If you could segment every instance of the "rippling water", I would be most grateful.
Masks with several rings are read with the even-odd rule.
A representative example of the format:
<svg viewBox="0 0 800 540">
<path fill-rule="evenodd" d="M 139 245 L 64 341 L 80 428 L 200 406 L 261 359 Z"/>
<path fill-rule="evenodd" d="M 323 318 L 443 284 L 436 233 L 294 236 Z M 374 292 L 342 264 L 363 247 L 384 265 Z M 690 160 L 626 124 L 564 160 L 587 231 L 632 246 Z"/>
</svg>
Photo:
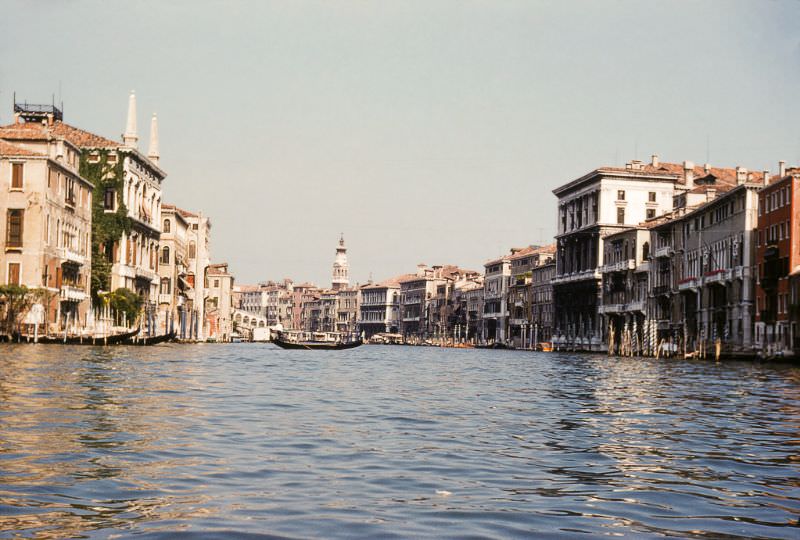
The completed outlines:
<svg viewBox="0 0 800 540">
<path fill-rule="evenodd" d="M 508 537 L 667 536 L 729 538 L 800 538 L 800 368 L 787 365 L 640 360 L 523 352 L 368 346 L 341 352 L 282 351 L 270 345 L 243 344 L 120 348 L 0 346 L 0 538 L 213 537 Z"/>
</svg>

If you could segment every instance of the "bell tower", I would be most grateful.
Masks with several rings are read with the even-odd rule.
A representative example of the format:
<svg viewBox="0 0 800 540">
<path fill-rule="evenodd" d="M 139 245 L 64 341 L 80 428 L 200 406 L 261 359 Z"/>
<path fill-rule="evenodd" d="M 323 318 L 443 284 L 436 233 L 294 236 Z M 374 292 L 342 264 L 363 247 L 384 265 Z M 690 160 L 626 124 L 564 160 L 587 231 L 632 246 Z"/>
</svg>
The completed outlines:
<svg viewBox="0 0 800 540">
<path fill-rule="evenodd" d="M 349 287 L 349 266 L 347 260 L 346 248 L 344 242 L 343 235 L 342 233 L 336 250 L 335 260 L 333 264 L 332 277 L 332 290 L 338 290 Z"/>
</svg>

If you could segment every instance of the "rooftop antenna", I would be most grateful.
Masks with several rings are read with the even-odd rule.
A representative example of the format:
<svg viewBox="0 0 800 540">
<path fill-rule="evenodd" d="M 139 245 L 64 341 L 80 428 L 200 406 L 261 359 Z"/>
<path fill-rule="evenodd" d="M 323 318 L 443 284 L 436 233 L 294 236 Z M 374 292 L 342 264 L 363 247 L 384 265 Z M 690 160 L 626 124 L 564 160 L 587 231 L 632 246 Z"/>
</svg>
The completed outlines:
<svg viewBox="0 0 800 540">
<path fill-rule="evenodd" d="M 711 135 L 707 134 L 706 141 L 706 163 L 710 163 L 710 136 Z"/>
</svg>

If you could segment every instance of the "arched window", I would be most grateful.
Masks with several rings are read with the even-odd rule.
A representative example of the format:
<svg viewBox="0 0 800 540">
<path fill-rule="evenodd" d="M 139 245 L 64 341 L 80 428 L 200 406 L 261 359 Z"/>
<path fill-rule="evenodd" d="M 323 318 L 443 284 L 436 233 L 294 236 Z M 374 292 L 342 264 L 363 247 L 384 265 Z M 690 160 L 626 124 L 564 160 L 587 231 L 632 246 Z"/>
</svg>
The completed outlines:
<svg viewBox="0 0 800 540">
<path fill-rule="evenodd" d="M 170 251 L 168 246 L 166 246 L 162 249 L 161 264 L 168 265 L 170 262 Z"/>
<path fill-rule="evenodd" d="M 168 233 L 169 233 L 171 229 L 171 224 L 169 219 L 165 219 L 163 223 L 163 231 L 161 232 Z"/>
<path fill-rule="evenodd" d="M 163 278 L 161 279 L 160 288 L 160 294 L 166 295 L 171 294 L 171 282 L 170 278 Z"/>
<path fill-rule="evenodd" d="M 188 254 L 188 259 L 192 259 L 196 258 L 196 245 L 194 241 L 190 241 L 189 243 Z"/>
</svg>

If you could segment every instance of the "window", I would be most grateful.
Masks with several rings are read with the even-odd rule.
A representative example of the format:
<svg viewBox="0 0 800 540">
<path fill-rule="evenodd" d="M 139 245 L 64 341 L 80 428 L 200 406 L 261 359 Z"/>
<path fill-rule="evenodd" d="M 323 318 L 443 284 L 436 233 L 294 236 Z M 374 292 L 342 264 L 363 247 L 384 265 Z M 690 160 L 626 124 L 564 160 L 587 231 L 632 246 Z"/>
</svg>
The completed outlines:
<svg viewBox="0 0 800 540">
<path fill-rule="evenodd" d="M 219 288 L 219 279 L 215 279 L 213 283 L 215 288 Z"/>
<path fill-rule="evenodd" d="M 20 263 L 8 263 L 8 273 L 7 284 L 12 285 L 20 285 Z"/>
<path fill-rule="evenodd" d="M 111 211 L 115 210 L 115 188 L 106 188 L 104 195 L 104 210 L 108 210 Z"/>
<path fill-rule="evenodd" d="M 196 258 L 196 245 L 194 241 L 190 241 L 188 249 L 188 258 L 192 259 Z"/>
<path fill-rule="evenodd" d="M 656 202 L 656 192 L 648 192 L 648 201 L 651 202 Z"/>
<path fill-rule="evenodd" d="M 165 219 L 163 225 L 163 231 L 161 232 L 168 233 L 171 231 L 171 224 L 169 219 Z"/>
<path fill-rule="evenodd" d="M 7 213 L 7 226 L 6 247 L 13 248 L 22 248 L 24 210 L 20 209 L 9 209 Z"/>
<path fill-rule="evenodd" d="M 625 209 L 623 208 L 618 208 L 617 211 L 617 223 L 620 224 L 624 224 L 625 222 Z"/>
<path fill-rule="evenodd" d="M 624 201 L 625 199 L 625 191 L 623 190 L 618 190 L 617 195 L 617 200 Z"/>
<path fill-rule="evenodd" d="M 74 186 L 74 179 L 67 177 L 65 183 L 65 202 L 70 205 L 75 207 L 76 201 Z"/>
<path fill-rule="evenodd" d="M 161 264 L 168 265 L 170 262 L 170 252 L 169 247 L 165 246 L 162 251 L 161 261 Z"/>
<path fill-rule="evenodd" d="M 160 294 L 166 295 L 171 294 L 171 285 L 170 278 L 163 278 L 161 279 L 160 288 Z"/>
<path fill-rule="evenodd" d="M 23 163 L 12 163 L 12 178 L 11 189 L 20 190 L 23 188 Z"/>
<path fill-rule="evenodd" d="M 646 215 L 647 219 L 650 219 L 655 217 L 655 209 L 647 209 L 646 211 Z"/>
</svg>

